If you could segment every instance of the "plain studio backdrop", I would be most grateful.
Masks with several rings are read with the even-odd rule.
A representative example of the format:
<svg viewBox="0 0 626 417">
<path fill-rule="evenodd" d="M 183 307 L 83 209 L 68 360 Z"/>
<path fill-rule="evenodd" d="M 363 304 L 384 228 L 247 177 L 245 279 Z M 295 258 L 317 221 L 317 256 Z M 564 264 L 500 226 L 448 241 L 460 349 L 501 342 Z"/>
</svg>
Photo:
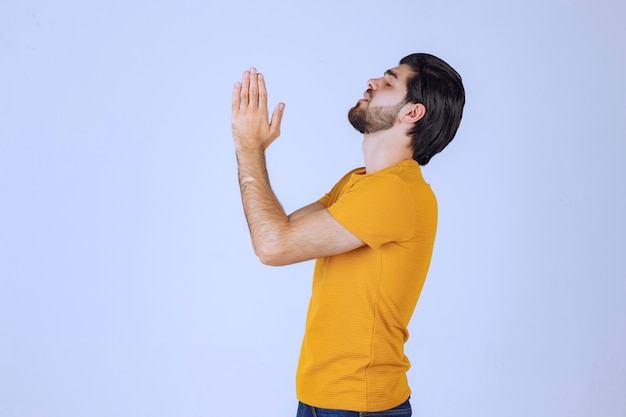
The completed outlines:
<svg viewBox="0 0 626 417">
<path fill-rule="evenodd" d="M 411 52 L 429 52 L 444 58 L 463 75 L 467 96 L 464 119 L 455 140 L 423 170 L 437 195 L 440 209 L 438 233 L 430 271 L 411 324 L 406 351 L 413 365 L 409 374 L 415 416 L 626 417 L 626 223 L 625 219 L 626 61 L 626 7 L 622 1 L 342 1 L 278 2 L 174 0 L 151 1 L 3 0 L 0 4 L 0 417 L 246 416 L 295 416 L 295 373 L 310 290 L 313 262 L 278 268 L 262 266 L 253 254 L 240 200 L 230 128 L 231 87 L 251 65 L 266 75 L 272 109 L 280 100 L 287 103 L 282 132 L 267 154 L 271 182 L 285 209 L 290 212 L 321 197 L 347 170 L 362 165 L 361 136 L 348 125 L 346 113 L 362 95 L 368 78 L 377 77 Z"/>
</svg>

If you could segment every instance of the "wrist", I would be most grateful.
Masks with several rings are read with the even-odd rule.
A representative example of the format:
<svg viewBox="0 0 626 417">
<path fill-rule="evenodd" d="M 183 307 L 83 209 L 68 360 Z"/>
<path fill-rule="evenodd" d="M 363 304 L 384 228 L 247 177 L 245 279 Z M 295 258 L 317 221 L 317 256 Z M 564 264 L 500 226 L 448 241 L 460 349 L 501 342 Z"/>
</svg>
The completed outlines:
<svg viewBox="0 0 626 417">
<path fill-rule="evenodd" d="M 243 140 L 237 140 L 236 138 L 234 142 L 235 146 L 235 150 L 237 154 L 264 154 L 265 148 L 261 144 L 252 142 L 248 142 Z"/>
</svg>

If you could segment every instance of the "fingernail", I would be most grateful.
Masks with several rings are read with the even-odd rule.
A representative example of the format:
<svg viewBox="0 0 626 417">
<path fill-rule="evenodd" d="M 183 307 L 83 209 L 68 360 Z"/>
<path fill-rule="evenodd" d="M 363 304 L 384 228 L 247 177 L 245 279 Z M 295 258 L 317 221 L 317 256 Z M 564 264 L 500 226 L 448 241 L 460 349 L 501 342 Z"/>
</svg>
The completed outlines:
<svg viewBox="0 0 626 417">
<path fill-rule="evenodd" d="M 251 67 L 250 72 L 253 74 L 255 74 L 257 71 L 255 67 Z"/>
<path fill-rule="evenodd" d="M 244 74 L 244 78 L 249 78 L 250 73 L 247 71 L 245 71 Z"/>
<path fill-rule="evenodd" d="M 263 75 L 260 73 L 259 72 L 258 77 L 259 79 L 263 79 Z"/>
</svg>

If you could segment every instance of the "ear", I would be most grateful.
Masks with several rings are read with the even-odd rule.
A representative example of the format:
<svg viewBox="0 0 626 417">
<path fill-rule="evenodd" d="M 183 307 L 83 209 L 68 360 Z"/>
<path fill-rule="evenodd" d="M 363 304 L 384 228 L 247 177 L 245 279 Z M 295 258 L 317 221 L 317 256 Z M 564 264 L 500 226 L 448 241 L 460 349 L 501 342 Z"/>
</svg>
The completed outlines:
<svg viewBox="0 0 626 417">
<path fill-rule="evenodd" d="M 425 106 L 421 103 L 408 103 L 403 109 L 401 114 L 400 121 L 404 123 L 412 124 L 418 121 L 425 116 L 426 112 Z"/>
</svg>

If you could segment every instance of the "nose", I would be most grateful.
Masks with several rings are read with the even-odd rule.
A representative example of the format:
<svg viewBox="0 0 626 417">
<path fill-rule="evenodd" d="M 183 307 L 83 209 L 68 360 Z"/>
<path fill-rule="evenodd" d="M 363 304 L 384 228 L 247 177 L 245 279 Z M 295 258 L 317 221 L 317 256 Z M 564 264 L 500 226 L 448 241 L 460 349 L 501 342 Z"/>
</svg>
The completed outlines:
<svg viewBox="0 0 626 417">
<path fill-rule="evenodd" d="M 367 83 L 368 88 L 374 91 L 378 89 L 379 85 L 379 79 L 377 79 L 371 78 L 373 79 L 369 79 Z"/>
</svg>

